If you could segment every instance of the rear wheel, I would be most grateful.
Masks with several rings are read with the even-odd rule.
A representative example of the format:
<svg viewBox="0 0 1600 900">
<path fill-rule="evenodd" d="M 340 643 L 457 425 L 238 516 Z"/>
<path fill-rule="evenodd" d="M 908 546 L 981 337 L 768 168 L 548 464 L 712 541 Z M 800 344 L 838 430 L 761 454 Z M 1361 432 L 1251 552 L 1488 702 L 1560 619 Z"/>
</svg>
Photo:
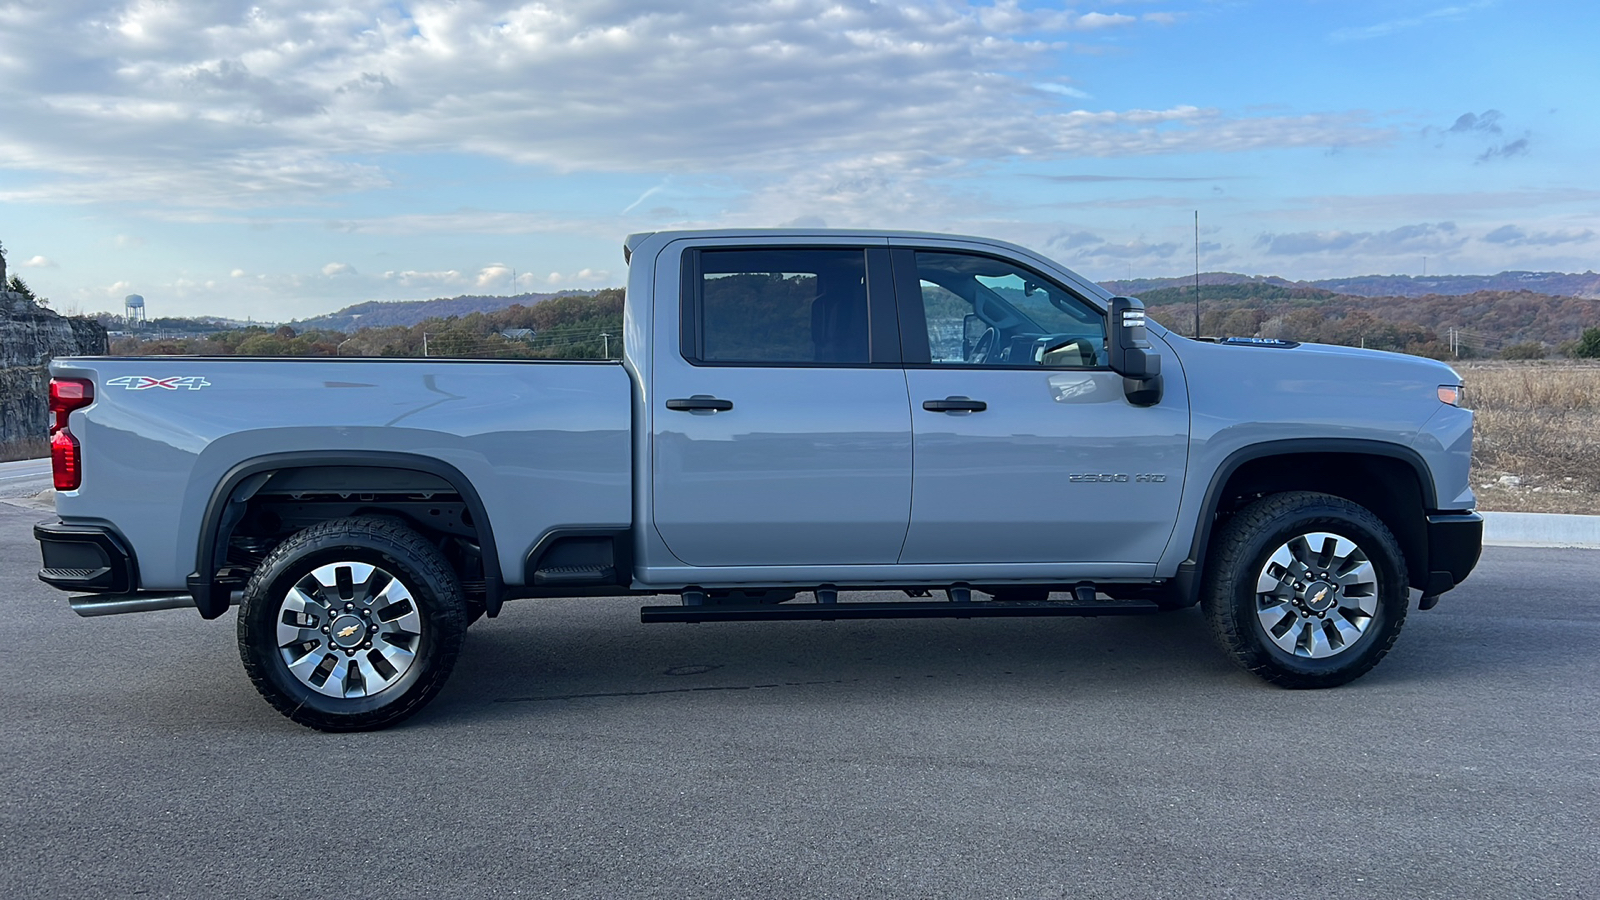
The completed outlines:
<svg viewBox="0 0 1600 900">
<path fill-rule="evenodd" d="M 1382 521 L 1364 507 L 1331 495 L 1291 491 L 1265 498 L 1243 509 L 1221 529 L 1211 552 L 1202 591 L 1202 605 L 1219 643 L 1236 663 L 1273 683 L 1289 688 L 1318 688 L 1342 685 L 1369 671 L 1390 650 L 1403 625 L 1409 600 L 1405 562 L 1397 541 Z"/>
<path fill-rule="evenodd" d="M 374 730 L 396 724 L 422 708 L 443 687 L 459 652 L 469 616 L 457 579 L 440 552 L 412 529 L 384 519 L 350 518 L 318 523 L 281 542 L 257 569 L 246 588 L 238 620 L 238 644 L 245 668 L 260 693 L 279 711 L 300 724 L 328 731 Z"/>
</svg>

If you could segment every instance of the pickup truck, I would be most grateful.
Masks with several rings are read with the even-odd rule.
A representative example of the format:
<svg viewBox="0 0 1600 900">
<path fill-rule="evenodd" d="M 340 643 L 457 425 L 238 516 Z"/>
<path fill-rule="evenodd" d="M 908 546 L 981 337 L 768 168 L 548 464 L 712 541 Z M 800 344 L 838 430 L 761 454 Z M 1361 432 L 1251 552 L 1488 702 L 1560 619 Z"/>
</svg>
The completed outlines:
<svg viewBox="0 0 1600 900">
<path fill-rule="evenodd" d="M 1147 320 L 1141 302 L 1109 293 L 1045 257 L 998 240 L 912 232 L 720 229 L 631 235 L 621 361 L 495 361 L 420 359 L 67 358 L 52 363 L 50 396 L 57 520 L 38 525 L 43 581 L 66 592 L 82 616 L 185 607 L 213 620 L 235 606 L 243 667 L 267 701 L 294 721 L 323 730 L 369 730 L 397 723 L 430 701 L 450 674 L 469 624 L 516 598 L 678 594 L 679 604 L 642 607 L 643 622 L 1130 614 L 1199 606 L 1226 655 L 1270 682 L 1290 688 L 1334 687 L 1369 671 L 1393 646 L 1413 598 L 1426 610 L 1474 568 L 1483 530 L 1468 479 L 1473 413 L 1460 407 L 1461 378 L 1444 363 L 1390 353 L 1262 339 L 1190 340 Z"/>
</svg>

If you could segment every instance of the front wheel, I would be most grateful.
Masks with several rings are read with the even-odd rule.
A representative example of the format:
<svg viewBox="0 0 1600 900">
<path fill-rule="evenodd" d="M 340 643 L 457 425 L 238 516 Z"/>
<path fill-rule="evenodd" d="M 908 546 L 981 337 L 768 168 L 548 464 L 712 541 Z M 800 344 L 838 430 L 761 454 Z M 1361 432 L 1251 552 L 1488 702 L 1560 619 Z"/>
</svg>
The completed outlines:
<svg viewBox="0 0 1600 900">
<path fill-rule="evenodd" d="M 1220 531 L 1213 546 L 1202 588 L 1202 606 L 1218 642 L 1234 661 L 1268 681 L 1288 688 L 1322 688 L 1345 684 L 1373 668 L 1391 648 L 1404 623 L 1409 597 L 1403 553 L 1389 529 L 1371 511 L 1342 498 L 1310 492 L 1290 492 L 1266 497 L 1240 511 Z"/>
<path fill-rule="evenodd" d="M 463 640 L 469 614 L 457 578 L 440 552 L 414 531 L 398 523 L 378 518 L 347 518 L 312 525 L 282 542 L 258 567 L 247 586 L 238 616 L 238 646 L 247 672 L 260 693 L 281 713 L 302 725 L 327 731 L 375 730 L 398 723 L 418 711 L 438 693 L 453 668 Z"/>
</svg>

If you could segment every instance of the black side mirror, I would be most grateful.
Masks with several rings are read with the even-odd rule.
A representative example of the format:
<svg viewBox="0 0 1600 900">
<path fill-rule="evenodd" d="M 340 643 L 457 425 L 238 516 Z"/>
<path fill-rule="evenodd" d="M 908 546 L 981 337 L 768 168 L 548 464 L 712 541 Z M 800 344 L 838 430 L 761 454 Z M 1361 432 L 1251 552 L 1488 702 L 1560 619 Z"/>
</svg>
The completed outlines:
<svg viewBox="0 0 1600 900">
<path fill-rule="evenodd" d="M 1160 401 L 1163 393 L 1163 383 L 1160 371 L 1160 356 L 1150 348 L 1147 336 L 1145 306 L 1139 299 L 1127 297 L 1115 297 L 1111 301 L 1108 313 L 1108 352 L 1110 369 L 1124 376 L 1125 394 L 1130 403 L 1142 406 L 1154 405 Z"/>
</svg>

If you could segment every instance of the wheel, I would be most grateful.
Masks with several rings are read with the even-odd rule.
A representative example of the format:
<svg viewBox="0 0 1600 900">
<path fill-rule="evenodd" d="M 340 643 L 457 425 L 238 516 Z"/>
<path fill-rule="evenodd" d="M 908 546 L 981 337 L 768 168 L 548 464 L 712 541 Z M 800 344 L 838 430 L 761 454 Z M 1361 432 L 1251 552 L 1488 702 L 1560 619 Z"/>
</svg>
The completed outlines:
<svg viewBox="0 0 1600 900">
<path fill-rule="evenodd" d="M 975 343 L 966 357 L 965 362 L 971 364 L 980 364 L 985 363 L 997 340 L 997 331 L 992 327 L 988 327 Z"/>
<path fill-rule="evenodd" d="M 284 540 L 259 566 L 247 585 L 238 615 L 238 645 L 247 674 L 265 699 L 287 717 L 303 725 L 327 731 L 375 730 L 396 724 L 418 711 L 437 694 L 453 669 L 470 615 L 456 577 L 439 550 L 404 525 L 380 519 L 346 518 L 315 524 Z"/>
<path fill-rule="evenodd" d="M 1220 645 L 1236 663 L 1270 682 L 1289 688 L 1323 688 L 1344 684 L 1369 671 L 1389 651 L 1403 626 L 1409 599 L 1403 552 L 1387 527 L 1370 511 L 1352 502 L 1326 494 L 1291 492 L 1266 497 L 1243 509 L 1222 528 L 1213 545 L 1202 587 L 1202 607 Z"/>
</svg>

